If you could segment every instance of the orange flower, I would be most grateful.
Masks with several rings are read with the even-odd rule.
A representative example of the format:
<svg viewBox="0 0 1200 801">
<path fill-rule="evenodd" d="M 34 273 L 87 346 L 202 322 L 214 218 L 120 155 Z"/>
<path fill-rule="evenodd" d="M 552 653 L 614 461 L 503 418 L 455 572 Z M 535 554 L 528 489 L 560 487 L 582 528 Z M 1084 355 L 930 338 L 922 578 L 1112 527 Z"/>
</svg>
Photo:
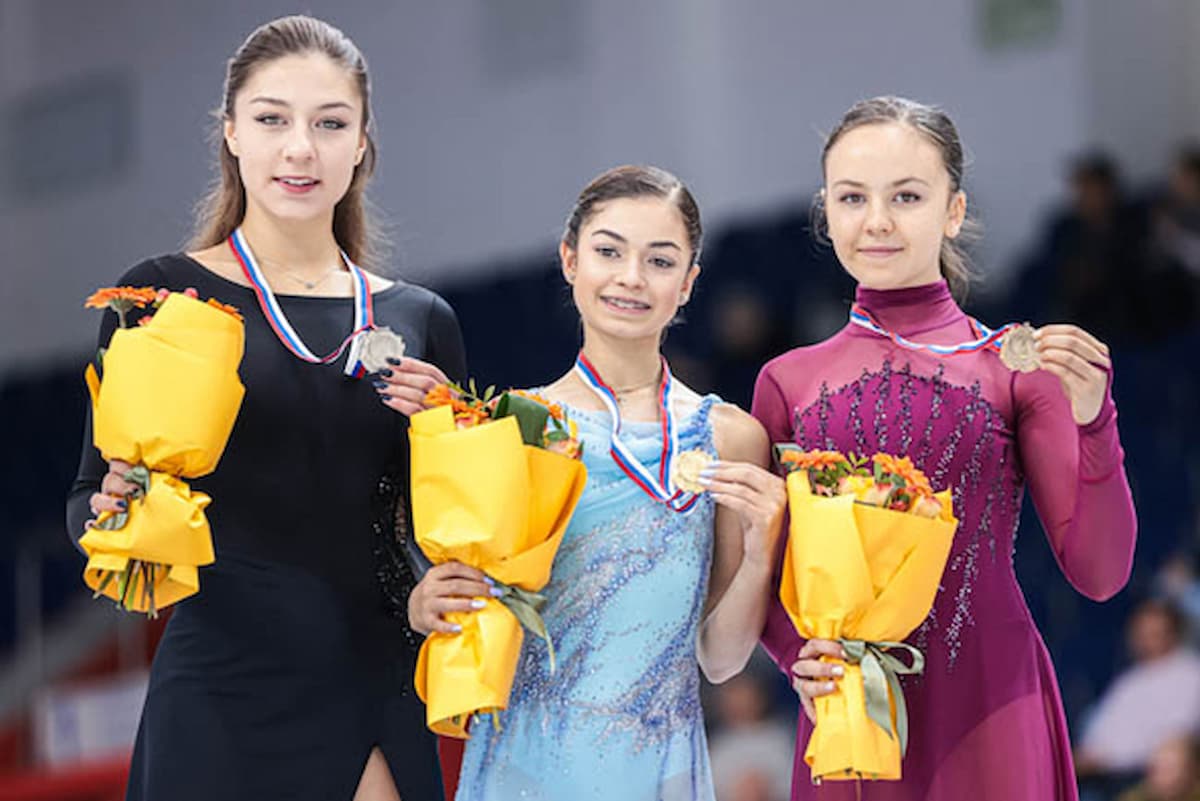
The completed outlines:
<svg viewBox="0 0 1200 801">
<path fill-rule="evenodd" d="M 236 307 L 223 303 L 214 298 L 210 298 L 207 302 L 207 305 L 211 306 L 221 311 L 226 312 L 240 321 L 244 321 L 244 319 Z"/>
<path fill-rule="evenodd" d="M 438 384 L 428 391 L 424 399 L 424 405 L 430 408 L 447 405 L 451 405 L 456 399 L 449 386 L 445 384 Z"/>
<path fill-rule="evenodd" d="M 915 494 L 923 496 L 932 496 L 933 492 L 930 484 L 923 472 L 916 468 L 908 457 L 897 457 L 887 454 L 880 453 L 873 457 L 874 463 L 885 473 L 898 476 L 904 479 L 909 490 Z"/>
<path fill-rule="evenodd" d="M 829 451 L 813 450 L 802 452 L 787 449 L 780 457 L 780 463 L 787 465 L 794 465 L 794 469 L 819 469 L 836 466 L 842 464 L 849 464 L 849 460 L 842 454 L 836 451 Z"/>
<path fill-rule="evenodd" d="M 455 414 L 456 426 L 460 428 L 467 428 L 476 426 L 490 419 L 487 409 L 480 405 L 470 404 L 455 398 L 451 404 Z"/>
<path fill-rule="evenodd" d="M 86 299 L 85 308 L 105 309 L 118 302 L 126 304 L 126 309 L 133 308 L 143 308 L 155 301 L 158 292 L 152 287 L 140 287 L 123 286 L 115 287 L 101 288 Z"/>
<path fill-rule="evenodd" d="M 564 418 L 564 414 L 561 405 L 551 402 L 543 396 L 533 393 L 518 389 L 512 389 L 510 393 L 535 402 L 546 407 L 549 411 L 551 418 L 562 421 Z"/>
</svg>

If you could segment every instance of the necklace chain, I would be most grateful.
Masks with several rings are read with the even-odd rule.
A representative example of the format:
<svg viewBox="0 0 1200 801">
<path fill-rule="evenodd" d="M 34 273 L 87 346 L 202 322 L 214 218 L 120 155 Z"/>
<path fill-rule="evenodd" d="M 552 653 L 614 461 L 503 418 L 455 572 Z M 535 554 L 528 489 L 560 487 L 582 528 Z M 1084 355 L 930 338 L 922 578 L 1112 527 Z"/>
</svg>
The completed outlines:
<svg viewBox="0 0 1200 801">
<path fill-rule="evenodd" d="M 314 280 L 310 280 L 303 277 L 294 271 L 266 262 L 282 275 L 302 285 L 309 290 L 315 289 L 325 282 L 334 274 L 342 270 L 343 265 L 339 257 L 338 262 L 333 266 L 329 268 L 318 278 Z"/>
</svg>

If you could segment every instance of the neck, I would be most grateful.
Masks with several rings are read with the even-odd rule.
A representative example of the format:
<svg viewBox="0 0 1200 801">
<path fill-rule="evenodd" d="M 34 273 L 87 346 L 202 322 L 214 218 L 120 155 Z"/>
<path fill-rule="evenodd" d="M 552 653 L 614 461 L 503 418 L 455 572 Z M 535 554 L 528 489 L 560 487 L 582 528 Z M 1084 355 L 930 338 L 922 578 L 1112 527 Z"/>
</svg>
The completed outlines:
<svg viewBox="0 0 1200 801">
<path fill-rule="evenodd" d="M 657 337 L 640 340 L 625 340 L 606 337 L 585 328 L 583 354 L 599 373 L 604 382 L 615 390 L 623 390 L 651 385 L 660 379 L 662 360 Z"/>
<path fill-rule="evenodd" d="M 891 289 L 873 289 L 860 285 L 856 291 L 856 301 L 874 315 L 886 329 L 902 336 L 910 336 L 932 330 L 961 320 L 966 316 L 955 302 L 945 281 L 939 280 L 929 284 Z"/>
<path fill-rule="evenodd" d="M 261 268 L 269 274 L 280 270 L 299 275 L 327 273 L 335 264 L 340 264 L 340 251 L 332 231 L 332 218 L 320 221 L 286 221 L 271 217 L 252 207 L 247 209 L 241 228 Z"/>
</svg>

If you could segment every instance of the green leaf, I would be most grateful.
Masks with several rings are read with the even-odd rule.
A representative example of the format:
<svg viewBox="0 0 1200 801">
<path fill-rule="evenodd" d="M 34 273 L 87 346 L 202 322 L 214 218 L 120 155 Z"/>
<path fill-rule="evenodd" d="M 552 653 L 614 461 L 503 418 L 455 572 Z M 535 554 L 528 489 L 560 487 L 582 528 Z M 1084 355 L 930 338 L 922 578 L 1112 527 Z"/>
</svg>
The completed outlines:
<svg viewBox="0 0 1200 801">
<path fill-rule="evenodd" d="M 538 402 L 507 392 L 501 395 L 492 419 L 499 419 L 509 416 L 516 417 L 525 445 L 541 446 L 549 415 L 549 409 Z"/>
<path fill-rule="evenodd" d="M 129 515 L 127 511 L 125 512 L 117 512 L 102 521 L 97 523 L 95 527 L 104 530 L 118 530 L 124 527 L 128 520 Z"/>
<path fill-rule="evenodd" d="M 527 591 L 519 587 L 496 583 L 505 593 L 499 600 L 518 620 L 526 629 L 543 639 L 547 645 L 550 664 L 550 672 L 554 674 L 556 667 L 556 660 L 554 647 L 540 612 L 547 602 L 547 598 L 539 593 Z"/>
<path fill-rule="evenodd" d="M 150 483 L 150 470 L 144 465 L 139 465 L 133 467 L 125 473 L 123 477 L 127 481 L 136 485 L 139 489 L 128 496 L 135 499 L 142 497 L 149 491 Z"/>
</svg>

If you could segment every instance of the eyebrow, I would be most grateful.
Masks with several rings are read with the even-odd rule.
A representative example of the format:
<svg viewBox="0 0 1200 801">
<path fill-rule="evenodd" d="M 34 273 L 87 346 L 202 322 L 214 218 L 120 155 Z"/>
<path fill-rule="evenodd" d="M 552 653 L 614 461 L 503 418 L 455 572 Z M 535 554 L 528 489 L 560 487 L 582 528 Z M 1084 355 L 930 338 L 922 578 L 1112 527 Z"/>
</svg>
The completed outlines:
<svg viewBox="0 0 1200 801">
<path fill-rule="evenodd" d="M 911 176 L 891 182 L 892 187 L 900 186 L 907 183 L 914 182 L 930 186 L 929 182 L 915 176 Z M 867 184 L 857 181 L 847 179 L 843 179 L 835 182 L 834 186 L 844 185 L 857 188 L 865 188 Z"/>
<path fill-rule="evenodd" d="M 267 96 L 257 96 L 248 101 L 251 103 L 263 103 L 291 108 L 291 104 L 284 100 Z M 318 110 L 339 109 L 343 109 L 352 110 L 353 108 L 350 104 L 343 101 L 332 101 L 319 105 Z"/>
<path fill-rule="evenodd" d="M 627 239 L 616 232 L 606 229 L 598 229 L 591 234 L 594 236 L 604 235 L 614 239 L 622 243 L 628 243 Z M 682 248 L 675 242 L 668 240 L 650 242 L 648 247 L 655 248 L 674 248 L 682 253 Z"/>
</svg>

